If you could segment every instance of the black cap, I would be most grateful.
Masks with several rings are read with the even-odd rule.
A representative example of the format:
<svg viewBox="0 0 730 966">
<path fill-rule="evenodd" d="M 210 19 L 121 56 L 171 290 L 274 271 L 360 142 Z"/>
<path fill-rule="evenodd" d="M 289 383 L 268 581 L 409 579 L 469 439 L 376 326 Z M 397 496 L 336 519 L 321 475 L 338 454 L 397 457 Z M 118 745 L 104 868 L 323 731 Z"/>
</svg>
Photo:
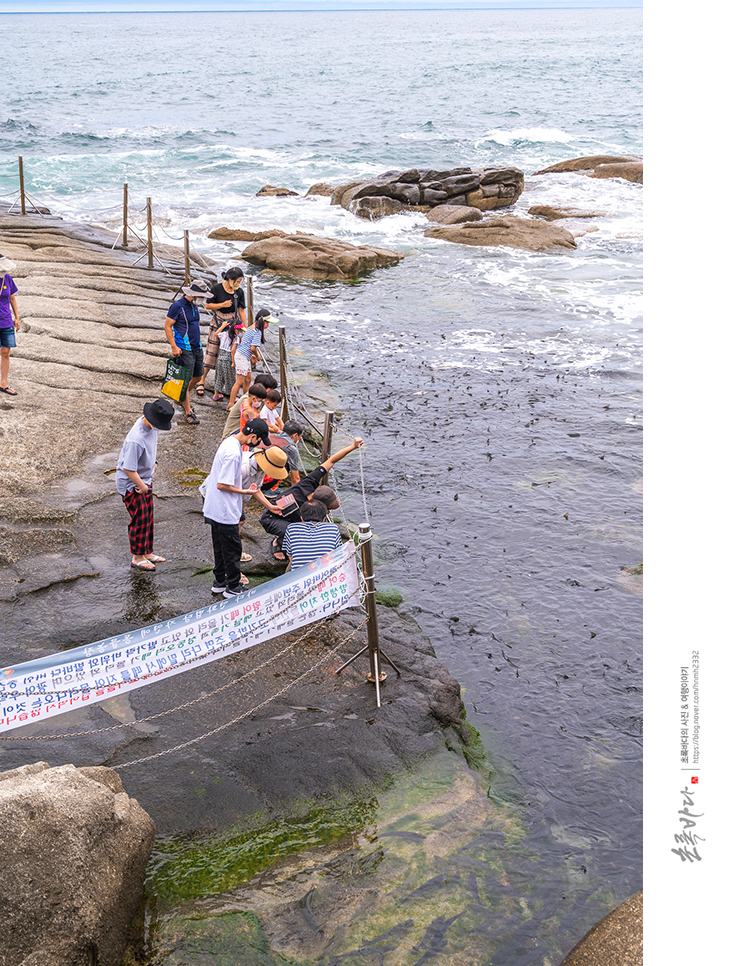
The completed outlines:
<svg viewBox="0 0 730 966">
<path fill-rule="evenodd" d="M 269 427 L 265 420 L 258 418 L 254 418 L 247 421 L 242 430 L 245 435 L 254 434 L 258 437 L 264 446 L 270 446 L 271 444 L 268 431 Z"/>
</svg>

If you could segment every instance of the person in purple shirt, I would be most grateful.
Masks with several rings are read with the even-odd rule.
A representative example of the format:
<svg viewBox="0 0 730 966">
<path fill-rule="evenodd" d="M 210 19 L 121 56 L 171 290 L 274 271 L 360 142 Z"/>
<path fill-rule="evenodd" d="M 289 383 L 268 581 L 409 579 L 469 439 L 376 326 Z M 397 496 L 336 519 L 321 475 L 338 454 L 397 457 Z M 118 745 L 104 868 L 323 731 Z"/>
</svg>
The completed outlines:
<svg viewBox="0 0 730 966">
<path fill-rule="evenodd" d="M 10 273 L 15 270 L 16 266 L 12 261 L 0 254 L 0 391 L 9 396 L 17 396 L 17 391 L 9 387 L 8 383 L 10 356 L 10 350 L 16 346 L 15 332 L 19 329 L 20 321 L 19 313 L 15 293 L 19 290 Z"/>
</svg>

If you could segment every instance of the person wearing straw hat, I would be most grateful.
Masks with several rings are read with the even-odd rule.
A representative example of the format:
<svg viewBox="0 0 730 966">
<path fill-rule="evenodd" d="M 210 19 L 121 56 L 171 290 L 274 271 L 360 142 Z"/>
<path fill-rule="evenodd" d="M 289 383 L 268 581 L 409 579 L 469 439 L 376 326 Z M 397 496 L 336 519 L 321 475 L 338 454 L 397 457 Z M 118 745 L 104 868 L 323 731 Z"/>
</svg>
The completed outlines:
<svg viewBox="0 0 730 966">
<path fill-rule="evenodd" d="M 185 414 L 184 422 L 191 425 L 199 425 L 199 420 L 190 404 L 190 393 L 194 391 L 204 372 L 204 352 L 201 344 L 200 327 L 200 314 L 196 303 L 199 298 L 209 299 L 212 295 L 203 280 L 197 279 L 182 288 L 183 296 L 170 305 L 165 322 L 165 334 L 171 349 L 172 357 L 192 372 L 192 377 L 185 397 L 181 404 Z"/>
<path fill-rule="evenodd" d="M 8 382 L 10 358 L 10 350 L 16 346 L 15 332 L 19 329 L 20 321 L 19 313 L 15 293 L 19 290 L 10 273 L 16 270 L 16 265 L 6 257 L 0 254 L 0 391 L 6 395 L 11 396 L 17 395 L 17 391 L 9 387 Z"/>
<path fill-rule="evenodd" d="M 118 458 L 116 472 L 116 486 L 130 515 L 129 531 L 129 543 L 132 556 L 131 567 L 143 571 L 155 571 L 157 563 L 166 562 L 164 558 L 153 553 L 154 528 L 152 490 L 152 478 L 156 468 L 158 431 L 170 431 L 175 408 L 167 398 L 144 404 L 143 413 L 126 436 Z"/>
<path fill-rule="evenodd" d="M 244 452 L 243 444 L 251 445 L 255 436 L 263 442 L 269 442 L 266 426 L 261 419 L 253 419 L 240 431 L 224 440 L 216 452 L 211 470 L 202 487 L 204 494 L 203 514 L 205 522 L 211 527 L 214 560 L 212 593 L 229 598 L 243 592 L 249 579 L 241 574 L 240 568 L 243 550 L 239 527 L 242 514 L 243 499 L 252 497 L 274 515 L 282 512 L 265 497 L 260 488 L 265 474 L 281 480 L 287 475 L 286 455 L 278 446 Z"/>
</svg>

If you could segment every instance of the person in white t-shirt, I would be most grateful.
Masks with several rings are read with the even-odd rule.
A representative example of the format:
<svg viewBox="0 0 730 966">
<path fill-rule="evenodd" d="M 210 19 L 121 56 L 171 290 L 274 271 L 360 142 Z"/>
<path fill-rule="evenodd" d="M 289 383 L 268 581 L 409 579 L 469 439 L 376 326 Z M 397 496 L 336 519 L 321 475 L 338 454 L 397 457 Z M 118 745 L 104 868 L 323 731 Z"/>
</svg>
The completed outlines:
<svg viewBox="0 0 730 966">
<path fill-rule="evenodd" d="M 260 415 L 267 422 L 270 432 L 279 433 L 283 432 L 284 425 L 283 421 L 279 415 L 276 407 L 281 402 L 282 396 L 278 389 L 271 389 L 266 392 L 265 400 Z"/>
<path fill-rule="evenodd" d="M 228 598 L 243 592 L 248 581 L 240 572 L 242 545 L 239 529 L 243 498 L 251 496 L 272 513 L 279 514 L 280 510 L 270 503 L 259 489 L 265 474 L 281 480 L 287 475 L 286 454 L 277 447 L 243 452 L 242 445 L 257 445 L 262 438 L 268 439 L 264 423 L 259 419 L 248 421 L 242 431 L 225 439 L 217 450 L 210 473 L 205 480 L 203 513 L 205 522 L 211 526 L 214 559 L 212 592 Z"/>
</svg>

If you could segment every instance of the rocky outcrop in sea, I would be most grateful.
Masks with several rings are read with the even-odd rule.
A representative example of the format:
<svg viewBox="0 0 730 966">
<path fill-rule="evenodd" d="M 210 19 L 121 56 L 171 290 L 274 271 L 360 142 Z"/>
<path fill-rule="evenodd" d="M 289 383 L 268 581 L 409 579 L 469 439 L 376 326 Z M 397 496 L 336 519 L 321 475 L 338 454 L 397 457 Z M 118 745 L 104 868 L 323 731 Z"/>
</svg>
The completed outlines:
<svg viewBox="0 0 730 966">
<path fill-rule="evenodd" d="M 485 211 L 512 205 L 519 197 L 524 187 L 524 173 L 515 167 L 482 168 L 459 167 L 446 170 L 420 169 L 415 168 L 404 171 L 390 171 L 371 179 L 354 181 L 337 186 L 332 191 L 330 204 L 340 206 L 365 219 L 374 220 L 409 208 L 426 211 L 439 205 L 466 206 Z"/>
<path fill-rule="evenodd" d="M 403 253 L 369 245 L 353 245 L 338 239 L 325 238 L 303 233 L 287 235 L 272 232 L 265 237 L 253 242 L 243 252 L 241 257 L 253 265 L 262 266 L 265 271 L 316 280 L 342 280 L 356 277 L 364 272 L 379 268 L 395 265 L 404 257 Z"/>
<path fill-rule="evenodd" d="M 575 172 L 597 178 L 620 178 L 637 183 L 643 184 L 643 160 L 633 156 L 596 155 L 571 159 L 557 163 L 534 173 L 540 175 L 552 173 Z"/>
<path fill-rule="evenodd" d="M 477 222 L 461 224 L 439 225 L 425 231 L 425 236 L 457 243 L 476 246 L 505 246 L 537 251 L 560 249 L 576 249 L 576 244 L 573 235 L 567 230 L 541 220 L 533 220 L 509 216 L 500 216 Z"/>
</svg>

